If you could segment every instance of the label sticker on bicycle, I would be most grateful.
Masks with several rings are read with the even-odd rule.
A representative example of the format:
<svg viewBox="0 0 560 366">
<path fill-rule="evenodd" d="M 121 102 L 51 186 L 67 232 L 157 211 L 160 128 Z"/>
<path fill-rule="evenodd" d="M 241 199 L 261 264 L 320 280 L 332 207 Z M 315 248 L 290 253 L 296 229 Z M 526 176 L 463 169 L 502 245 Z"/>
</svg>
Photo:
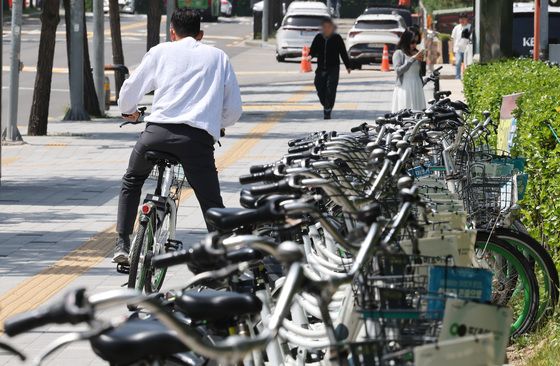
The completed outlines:
<svg viewBox="0 0 560 366">
<path fill-rule="evenodd" d="M 493 305 L 476 303 L 468 301 L 456 299 L 448 299 L 446 303 L 442 327 L 439 336 L 439 341 L 444 341 L 489 333 L 494 333 L 494 364 L 499 365 L 503 364 L 510 333 L 510 329 L 513 317 L 513 311 L 508 307 L 502 307 Z"/>
<path fill-rule="evenodd" d="M 409 169 L 408 172 L 411 176 L 417 178 L 427 176 L 433 174 L 433 170 L 428 166 L 416 166 L 416 167 Z"/>
<path fill-rule="evenodd" d="M 449 297 L 482 302 L 490 302 L 492 295 L 492 272 L 488 270 L 480 268 L 454 267 L 444 266 L 433 266 L 429 268 L 428 281 L 428 292 L 430 295 L 428 300 L 427 313 L 428 317 L 434 319 L 440 319 L 444 316 L 445 299 Z"/>
<path fill-rule="evenodd" d="M 492 333 L 475 336 L 467 336 L 460 338 L 439 342 L 436 344 L 431 344 L 420 346 L 414 348 L 414 365 L 419 366 L 495 366 L 494 360 L 495 358 L 494 337 Z"/>
</svg>

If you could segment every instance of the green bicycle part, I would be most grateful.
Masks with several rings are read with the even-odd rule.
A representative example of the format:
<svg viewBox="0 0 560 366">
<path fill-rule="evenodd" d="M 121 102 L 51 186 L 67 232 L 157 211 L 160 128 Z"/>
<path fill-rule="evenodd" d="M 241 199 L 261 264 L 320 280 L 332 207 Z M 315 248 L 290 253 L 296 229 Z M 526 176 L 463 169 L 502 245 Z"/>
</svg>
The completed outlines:
<svg viewBox="0 0 560 366">
<path fill-rule="evenodd" d="M 521 334 L 529 330 L 532 326 L 538 310 L 538 287 L 534 273 L 531 272 L 528 263 L 522 263 L 522 257 L 520 253 L 521 258 L 515 256 L 512 250 L 505 248 L 494 242 L 490 241 L 481 240 L 477 237 L 476 247 L 477 249 L 496 254 L 506 260 L 508 265 L 508 270 L 513 269 L 518 277 L 518 282 L 515 291 L 523 291 L 523 304 L 520 314 L 514 314 L 514 319 L 511 328 L 511 335 L 514 336 Z M 506 275 L 510 276 L 511 272 Z"/>
</svg>

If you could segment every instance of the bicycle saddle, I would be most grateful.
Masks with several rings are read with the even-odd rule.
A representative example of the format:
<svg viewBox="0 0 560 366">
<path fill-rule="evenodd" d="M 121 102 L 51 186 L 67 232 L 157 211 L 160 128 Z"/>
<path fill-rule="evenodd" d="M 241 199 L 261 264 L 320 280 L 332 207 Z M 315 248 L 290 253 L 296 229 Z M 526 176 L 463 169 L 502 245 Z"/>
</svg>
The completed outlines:
<svg viewBox="0 0 560 366">
<path fill-rule="evenodd" d="M 198 291 L 194 290 L 183 292 L 181 296 L 176 298 L 175 303 L 179 309 L 185 313 L 185 315 L 194 320 L 216 321 L 228 319 L 237 316 L 253 314 L 259 313 L 262 307 L 262 303 L 255 295 L 224 291 L 208 290 Z"/>
<path fill-rule="evenodd" d="M 153 319 L 144 320 L 136 319 L 131 319 L 116 328 L 109 330 L 89 340 L 94 351 L 99 357 L 113 365 L 128 365 L 143 360 L 169 356 L 175 354 L 189 351 L 185 345 L 176 337 L 175 333 L 167 328 L 158 321 Z"/>
<path fill-rule="evenodd" d="M 240 193 L 240 204 L 245 208 L 254 208 L 256 205 L 258 198 L 251 194 L 249 190 L 247 189 L 242 189 Z"/>
<path fill-rule="evenodd" d="M 232 230 L 244 226 L 259 223 L 273 221 L 284 216 L 282 213 L 277 211 L 272 202 L 270 204 L 266 204 L 255 209 L 237 208 L 212 208 L 206 211 L 205 216 L 207 222 L 211 225 L 221 230 Z"/>
<path fill-rule="evenodd" d="M 163 152 L 149 150 L 144 153 L 144 156 L 147 160 L 156 164 L 158 164 L 162 162 L 166 162 L 172 165 L 176 165 L 179 164 L 179 159 L 175 156 L 171 154 Z"/>
</svg>

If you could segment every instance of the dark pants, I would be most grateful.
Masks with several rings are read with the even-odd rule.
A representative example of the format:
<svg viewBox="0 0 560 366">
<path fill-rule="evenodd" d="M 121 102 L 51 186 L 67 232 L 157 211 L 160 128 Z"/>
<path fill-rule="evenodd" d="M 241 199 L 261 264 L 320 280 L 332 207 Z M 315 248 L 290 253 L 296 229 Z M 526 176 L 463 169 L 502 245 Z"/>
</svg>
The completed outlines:
<svg viewBox="0 0 560 366">
<path fill-rule="evenodd" d="M 335 102 L 337 89 L 339 78 L 340 67 L 332 67 L 325 69 L 317 69 L 316 71 L 314 83 L 320 101 L 325 111 L 329 112 L 333 109 Z"/>
<path fill-rule="evenodd" d="M 148 124 L 142 133 L 131 154 L 127 171 L 123 178 L 119 199 L 117 223 L 117 232 L 124 235 L 132 233 L 137 211 L 140 201 L 140 197 L 143 184 L 153 168 L 153 164 L 144 158 L 144 153 L 148 150 L 152 150 L 172 154 L 179 159 L 183 167 L 187 180 L 193 189 L 201 207 L 203 214 L 210 208 L 217 207 L 224 207 L 220 191 L 218 177 L 214 159 L 214 141 L 212 136 L 203 130 L 191 127 L 185 124 Z"/>
</svg>

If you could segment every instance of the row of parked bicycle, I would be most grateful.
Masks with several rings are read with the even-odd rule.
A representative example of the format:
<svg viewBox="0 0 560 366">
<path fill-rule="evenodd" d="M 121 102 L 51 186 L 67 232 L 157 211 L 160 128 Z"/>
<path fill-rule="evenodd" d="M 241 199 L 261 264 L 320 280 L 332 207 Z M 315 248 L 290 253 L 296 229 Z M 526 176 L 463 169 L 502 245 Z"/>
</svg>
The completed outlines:
<svg viewBox="0 0 560 366">
<path fill-rule="evenodd" d="M 141 209 L 140 222 L 133 244 L 129 272 L 129 288 L 91 295 L 84 289 L 69 292 L 59 302 L 10 319 L 4 324 L 7 335 L 14 336 L 51 323 L 88 324 L 87 330 L 64 335 L 36 358 L 38 363 L 67 343 L 88 339 L 95 354 L 112 365 L 442 365 L 456 364 L 502 365 L 508 340 L 542 325 L 553 312 L 558 300 L 558 274 L 547 250 L 528 234 L 519 220 L 517 200 L 522 196 L 526 180 L 522 161 L 489 149 L 494 124 L 487 113 L 482 121 L 467 120 L 468 105 L 450 100 L 448 92 L 437 92 L 429 108 L 422 112 L 406 110 L 354 127 L 351 132 L 318 132 L 290 141 L 287 154 L 274 163 L 251 167 L 250 174 L 240 177 L 243 188 L 240 198 L 242 208 L 210 209 L 205 218 L 217 229 L 201 243 L 185 245 L 175 239 L 176 206 L 185 180 L 169 156 L 155 155 L 157 186 L 155 195 L 149 195 Z M 194 274 L 180 289 L 159 294 L 168 267 L 186 263 Z M 127 304 L 134 312 L 126 319 L 103 319 L 102 309 Z"/>
</svg>

